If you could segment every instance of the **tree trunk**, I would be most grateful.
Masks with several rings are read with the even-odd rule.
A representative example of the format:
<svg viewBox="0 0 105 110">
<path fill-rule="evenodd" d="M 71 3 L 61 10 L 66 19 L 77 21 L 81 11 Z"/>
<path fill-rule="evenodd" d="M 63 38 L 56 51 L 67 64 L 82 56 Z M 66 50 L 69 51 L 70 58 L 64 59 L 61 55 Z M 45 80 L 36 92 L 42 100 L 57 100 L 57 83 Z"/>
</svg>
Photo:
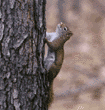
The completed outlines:
<svg viewBox="0 0 105 110">
<path fill-rule="evenodd" d="M 1 0 L 0 3 L 0 8 L 1 6 L 0 13 L 0 110 L 47 110 L 47 106 L 46 102 L 48 97 L 48 94 L 47 79 L 45 70 L 43 66 L 44 52 L 44 44 L 43 40 L 45 36 L 45 30 L 46 32 L 45 23 L 45 8 L 46 0 Z"/>
</svg>

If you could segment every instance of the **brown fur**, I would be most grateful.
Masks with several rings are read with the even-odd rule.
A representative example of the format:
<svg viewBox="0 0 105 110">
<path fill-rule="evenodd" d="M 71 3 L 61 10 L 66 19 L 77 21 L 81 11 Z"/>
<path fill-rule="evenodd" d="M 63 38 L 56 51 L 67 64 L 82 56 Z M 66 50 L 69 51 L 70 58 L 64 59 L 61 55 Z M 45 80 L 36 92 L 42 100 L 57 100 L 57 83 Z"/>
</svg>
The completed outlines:
<svg viewBox="0 0 105 110">
<path fill-rule="evenodd" d="M 55 35 L 51 34 L 45 38 L 45 40 L 49 48 L 47 58 L 46 56 L 45 63 L 45 67 L 48 72 L 48 77 L 50 86 L 49 89 L 49 97 L 48 106 L 50 105 L 53 99 L 53 81 L 55 77 L 56 77 L 60 70 L 63 62 L 64 56 L 64 50 L 63 46 L 64 48 L 64 44 L 68 39 L 69 41 L 69 39 L 72 35 L 72 33 L 69 29 L 65 24 L 61 22 L 60 25 L 59 23 L 56 29 L 56 33 L 54 34 Z M 49 40 L 53 37 L 54 37 L 53 41 Z"/>
</svg>

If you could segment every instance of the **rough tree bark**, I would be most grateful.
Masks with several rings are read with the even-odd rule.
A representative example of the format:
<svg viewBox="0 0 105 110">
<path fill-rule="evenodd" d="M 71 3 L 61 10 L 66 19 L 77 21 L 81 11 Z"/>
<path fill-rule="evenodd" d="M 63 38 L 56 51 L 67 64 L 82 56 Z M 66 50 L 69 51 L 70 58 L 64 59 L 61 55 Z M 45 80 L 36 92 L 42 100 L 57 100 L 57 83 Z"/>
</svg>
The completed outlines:
<svg viewBox="0 0 105 110">
<path fill-rule="evenodd" d="M 45 8 L 46 0 L 0 0 L 0 110 L 47 110 L 47 106 L 46 102 L 48 97 L 47 86 L 47 79 L 45 69 L 43 68 L 44 48 L 44 44 L 43 40 L 45 36 L 45 30 L 46 32 L 45 23 Z"/>
</svg>

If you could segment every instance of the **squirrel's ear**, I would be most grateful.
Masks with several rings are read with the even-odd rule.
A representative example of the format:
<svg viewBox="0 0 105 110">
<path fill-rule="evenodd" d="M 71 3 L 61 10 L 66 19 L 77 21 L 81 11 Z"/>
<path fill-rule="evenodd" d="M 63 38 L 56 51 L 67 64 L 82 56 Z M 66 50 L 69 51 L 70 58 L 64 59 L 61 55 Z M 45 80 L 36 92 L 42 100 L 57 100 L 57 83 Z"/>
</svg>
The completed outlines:
<svg viewBox="0 0 105 110">
<path fill-rule="evenodd" d="M 63 22 L 60 23 L 63 24 Z"/>
</svg>

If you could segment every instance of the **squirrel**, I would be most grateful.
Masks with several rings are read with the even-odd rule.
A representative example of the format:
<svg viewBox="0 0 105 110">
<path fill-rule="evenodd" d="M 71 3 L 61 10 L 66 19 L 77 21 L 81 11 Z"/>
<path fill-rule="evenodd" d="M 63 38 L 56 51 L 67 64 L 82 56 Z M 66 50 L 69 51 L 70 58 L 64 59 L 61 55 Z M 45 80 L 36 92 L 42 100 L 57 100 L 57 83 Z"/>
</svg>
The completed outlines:
<svg viewBox="0 0 105 110">
<path fill-rule="evenodd" d="M 55 77 L 56 77 L 60 70 L 64 59 L 64 44 L 73 34 L 65 24 L 61 22 L 61 23 L 58 24 L 56 28 L 56 32 L 48 33 L 46 31 L 45 43 L 47 43 L 48 47 L 47 57 L 45 58 L 44 63 L 45 69 L 47 70 L 49 85 L 49 96 L 48 103 L 48 107 L 50 106 L 53 99 L 53 81 Z"/>
</svg>

